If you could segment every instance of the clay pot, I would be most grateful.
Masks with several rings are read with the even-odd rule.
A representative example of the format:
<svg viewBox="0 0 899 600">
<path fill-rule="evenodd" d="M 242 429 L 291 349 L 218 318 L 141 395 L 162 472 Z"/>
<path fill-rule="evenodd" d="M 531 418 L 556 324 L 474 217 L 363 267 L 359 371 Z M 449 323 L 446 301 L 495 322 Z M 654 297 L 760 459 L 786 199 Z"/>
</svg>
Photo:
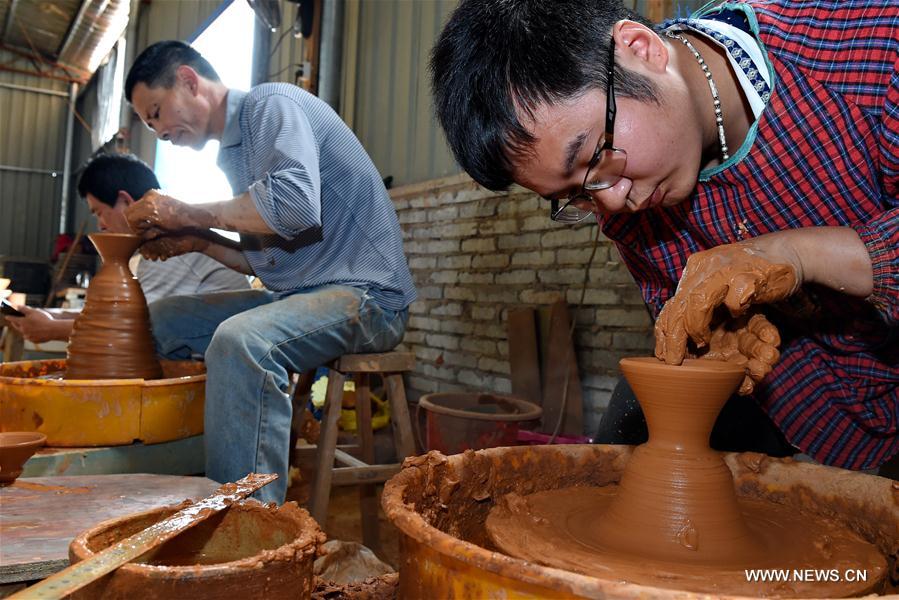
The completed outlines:
<svg viewBox="0 0 899 600">
<path fill-rule="evenodd" d="M 744 377 L 744 367 L 721 361 L 689 359 L 678 367 L 650 358 L 622 358 L 620 365 L 646 416 L 649 440 L 635 449 L 628 468 L 621 480 L 618 494 L 596 528 L 595 537 L 615 548 L 639 556 L 704 564 L 725 563 L 752 558 L 762 552 L 746 525 L 738 505 L 731 475 L 720 453 L 709 448 L 709 437 L 716 418 L 729 397 L 737 390 Z M 693 542 L 702 538 L 702 545 Z"/>
<path fill-rule="evenodd" d="M 25 463 L 37 450 L 45 444 L 47 438 L 44 434 L 33 432 L 5 432 L 0 434 L 0 485 L 8 485 L 21 475 Z"/>
<path fill-rule="evenodd" d="M 141 243 L 139 236 L 130 234 L 96 233 L 89 236 L 103 260 L 103 266 L 90 283 L 84 308 L 75 321 L 69 342 L 66 379 L 156 379 L 162 377 L 162 371 L 156 356 L 146 299 L 136 278 L 128 269 L 128 261 Z"/>
<path fill-rule="evenodd" d="M 313 564 L 319 547 L 326 538 L 307 511 L 290 502 L 278 507 L 249 499 L 235 503 L 228 509 L 210 517 L 149 553 L 74 593 L 73 599 L 119 599 L 166 600 L 174 598 L 197 600 L 228 598 L 304 599 L 310 597 L 313 587 Z M 177 511 L 178 507 L 166 507 L 106 521 L 77 536 L 69 546 L 70 561 L 74 564 L 115 543 L 146 528 Z"/>
</svg>

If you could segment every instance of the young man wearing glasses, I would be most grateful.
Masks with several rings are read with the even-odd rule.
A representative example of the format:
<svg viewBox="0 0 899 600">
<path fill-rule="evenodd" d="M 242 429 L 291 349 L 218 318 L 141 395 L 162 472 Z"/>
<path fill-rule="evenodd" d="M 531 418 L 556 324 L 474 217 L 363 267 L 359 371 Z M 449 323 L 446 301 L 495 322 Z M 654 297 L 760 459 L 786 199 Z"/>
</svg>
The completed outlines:
<svg viewBox="0 0 899 600">
<path fill-rule="evenodd" d="M 463 0 L 448 22 L 432 53 L 431 68 L 437 114 L 458 161 L 475 180 L 492 190 L 518 183 L 549 199 L 550 217 L 566 224 L 594 216 L 630 270 L 656 320 L 656 356 L 677 365 L 688 352 L 737 361 L 748 367 L 742 393 L 751 394 L 791 444 L 822 462 L 855 469 L 873 468 L 899 452 L 899 331 L 899 7 L 894 0 L 732 2 L 654 27 L 615 0 Z M 633 400 L 617 390 L 601 428 L 604 441 L 637 441 L 611 437 L 614 431 L 640 428 L 642 418 Z M 751 427 L 738 416 L 727 431 L 726 407 L 716 428 L 719 438 L 736 436 Z M 750 403 L 728 403 L 737 412 Z"/>
</svg>

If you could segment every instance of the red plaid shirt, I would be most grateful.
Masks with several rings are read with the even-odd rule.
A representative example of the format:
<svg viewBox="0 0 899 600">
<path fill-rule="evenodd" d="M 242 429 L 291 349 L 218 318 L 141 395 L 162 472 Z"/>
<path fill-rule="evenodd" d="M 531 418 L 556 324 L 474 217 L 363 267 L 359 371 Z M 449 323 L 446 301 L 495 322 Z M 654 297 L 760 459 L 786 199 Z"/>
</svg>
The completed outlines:
<svg viewBox="0 0 899 600">
<path fill-rule="evenodd" d="M 816 309 L 810 318 L 769 316 L 782 328 L 782 358 L 755 391 L 755 398 L 794 445 L 820 462 L 856 469 L 874 468 L 899 452 L 899 170 L 899 3 L 895 0 L 773 0 L 763 1 L 729 2 L 702 15 L 711 19 L 722 10 L 741 12 L 764 47 L 774 75 L 771 98 L 759 119 L 753 140 L 722 166 L 702 175 L 691 199 L 673 208 L 609 217 L 601 222 L 605 234 L 613 240 L 655 314 L 674 293 L 688 256 L 697 251 L 785 229 L 818 226 L 853 226 L 867 247 L 874 267 L 874 293 L 865 302 L 822 289 L 807 289 Z"/>
</svg>

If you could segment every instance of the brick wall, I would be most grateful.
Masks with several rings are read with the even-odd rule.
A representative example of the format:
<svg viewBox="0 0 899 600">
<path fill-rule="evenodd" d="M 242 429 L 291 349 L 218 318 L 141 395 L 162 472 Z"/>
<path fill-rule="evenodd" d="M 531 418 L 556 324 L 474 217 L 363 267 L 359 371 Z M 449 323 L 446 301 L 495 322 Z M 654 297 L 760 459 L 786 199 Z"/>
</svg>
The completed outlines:
<svg viewBox="0 0 899 600">
<path fill-rule="evenodd" d="M 573 227 L 554 223 L 548 217 L 548 203 L 521 187 L 499 195 L 481 188 L 464 174 L 390 190 L 403 231 L 405 249 L 419 298 L 412 306 L 403 348 L 415 353 L 418 363 L 407 382 L 411 400 L 427 392 L 464 390 L 510 393 L 506 319 L 510 307 L 547 305 L 564 297 L 576 321 L 575 344 L 584 398 L 585 430 L 591 434 L 618 378 L 617 361 L 623 356 L 650 353 L 653 345 L 651 323 L 636 286 L 611 243 L 602 235 L 591 271 L 583 307 L 574 314 L 597 226 L 594 221 Z"/>
</svg>

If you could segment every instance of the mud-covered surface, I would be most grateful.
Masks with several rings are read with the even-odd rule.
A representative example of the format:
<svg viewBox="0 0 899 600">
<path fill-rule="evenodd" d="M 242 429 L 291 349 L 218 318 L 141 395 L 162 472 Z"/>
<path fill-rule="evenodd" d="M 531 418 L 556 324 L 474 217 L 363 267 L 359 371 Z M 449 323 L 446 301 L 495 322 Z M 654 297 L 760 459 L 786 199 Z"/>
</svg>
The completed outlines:
<svg viewBox="0 0 899 600">
<path fill-rule="evenodd" d="M 0 381 L 6 378 L 19 379 L 30 379 L 37 380 L 44 376 L 57 375 L 61 376 L 65 371 L 67 361 L 59 359 L 46 360 L 27 361 L 0 363 Z"/>
<path fill-rule="evenodd" d="M 724 537 L 719 540 L 708 539 L 724 532 L 690 522 L 690 533 L 674 528 L 648 534 L 637 527 L 625 527 L 630 547 L 623 547 L 601 527 L 610 520 L 611 507 L 616 501 L 625 499 L 620 486 L 612 485 L 600 488 L 564 488 L 536 493 L 526 497 L 508 495 L 492 510 L 486 524 L 492 540 L 508 554 L 532 562 L 606 579 L 615 579 L 675 590 L 731 595 L 793 598 L 850 597 L 883 591 L 887 572 L 885 559 L 876 547 L 834 520 L 808 514 L 800 510 L 763 499 L 741 498 L 738 503 L 747 532 L 745 540 Z M 828 574 L 826 578 L 803 581 L 758 581 L 747 578 L 746 569 L 767 570 L 786 569 Z M 658 551 L 670 534 L 684 544 L 683 552 Z"/>
<path fill-rule="evenodd" d="M 798 462 L 790 458 L 774 458 L 756 453 L 728 454 L 726 460 L 733 473 L 738 497 L 762 498 L 800 511 L 833 519 L 856 533 L 863 539 L 875 545 L 887 559 L 890 571 L 888 585 L 891 592 L 899 592 L 899 482 L 839 469 Z"/>
<path fill-rule="evenodd" d="M 599 597 L 608 594 L 620 596 L 669 598 L 677 592 L 556 571 L 500 554 L 488 539 L 484 525 L 488 514 L 499 498 L 512 492 L 521 496 L 544 490 L 578 486 L 601 487 L 618 482 L 632 451 L 632 447 L 600 445 L 501 448 L 448 457 L 436 452 L 407 459 L 402 472 L 386 485 L 382 502 L 389 519 L 402 531 L 401 588 L 419 593 L 444 592 L 457 588 L 461 570 L 468 579 L 468 586 L 481 592 L 492 589 L 485 581 L 522 582 L 522 589 L 539 590 L 547 597 L 566 596 Z M 735 478 L 736 491 L 739 497 L 758 498 L 798 508 L 809 514 L 832 518 L 874 545 L 887 557 L 891 588 L 896 585 L 896 559 L 899 546 L 899 493 L 889 480 L 848 471 L 749 454 L 727 454 L 726 461 Z M 438 569 L 446 575 L 436 576 Z"/>
<path fill-rule="evenodd" d="M 196 599 L 231 597 L 262 598 L 303 598 L 311 595 L 313 583 L 312 565 L 319 548 L 326 538 L 307 511 L 290 502 L 278 507 L 273 504 L 264 505 L 251 499 L 238 502 L 106 577 L 76 593 L 75 598 L 124 598 L 163 599 L 181 597 Z M 70 558 L 74 561 L 85 558 L 177 512 L 183 504 L 106 522 L 76 538 L 70 547 Z"/>
<path fill-rule="evenodd" d="M 314 588 L 311 596 L 312 600 L 396 600 L 399 577 L 399 573 L 390 573 L 375 577 L 371 577 L 357 583 L 347 584 L 338 584 L 328 581 L 316 576 L 314 580 Z"/>
<path fill-rule="evenodd" d="M 447 457 L 437 452 L 406 459 L 403 469 L 414 468 L 414 483 L 405 487 L 404 502 L 413 505 L 429 524 L 455 537 L 495 551 L 484 526 L 488 513 L 499 498 L 511 492 L 522 495 L 559 487 L 587 486 L 596 487 L 619 481 L 625 462 L 620 455 L 605 451 L 599 446 L 582 446 L 581 452 L 561 452 L 554 454 L 539 452 L 519 452 L 493 456 L 470 450 L 461 455 L 461 470 L 449 465 Z"/>
<path fill-rule="evenodd" d="M 73 386 L 85 385 L 83 380 L 63 380 L 67 363 L 65 359 L 40 360 L 0 363 L 0 383 L 21 385 L 26 384 L 30 385 Z M 159 360 L 162 370 L 162 379 L 147 380 L 157 384 L 164 383 L 168 380 L 180 382 L 185 378 L 205 377 L 205 366 L 203 362 L 186 360 L 182 361 Z"/>
</svg>

